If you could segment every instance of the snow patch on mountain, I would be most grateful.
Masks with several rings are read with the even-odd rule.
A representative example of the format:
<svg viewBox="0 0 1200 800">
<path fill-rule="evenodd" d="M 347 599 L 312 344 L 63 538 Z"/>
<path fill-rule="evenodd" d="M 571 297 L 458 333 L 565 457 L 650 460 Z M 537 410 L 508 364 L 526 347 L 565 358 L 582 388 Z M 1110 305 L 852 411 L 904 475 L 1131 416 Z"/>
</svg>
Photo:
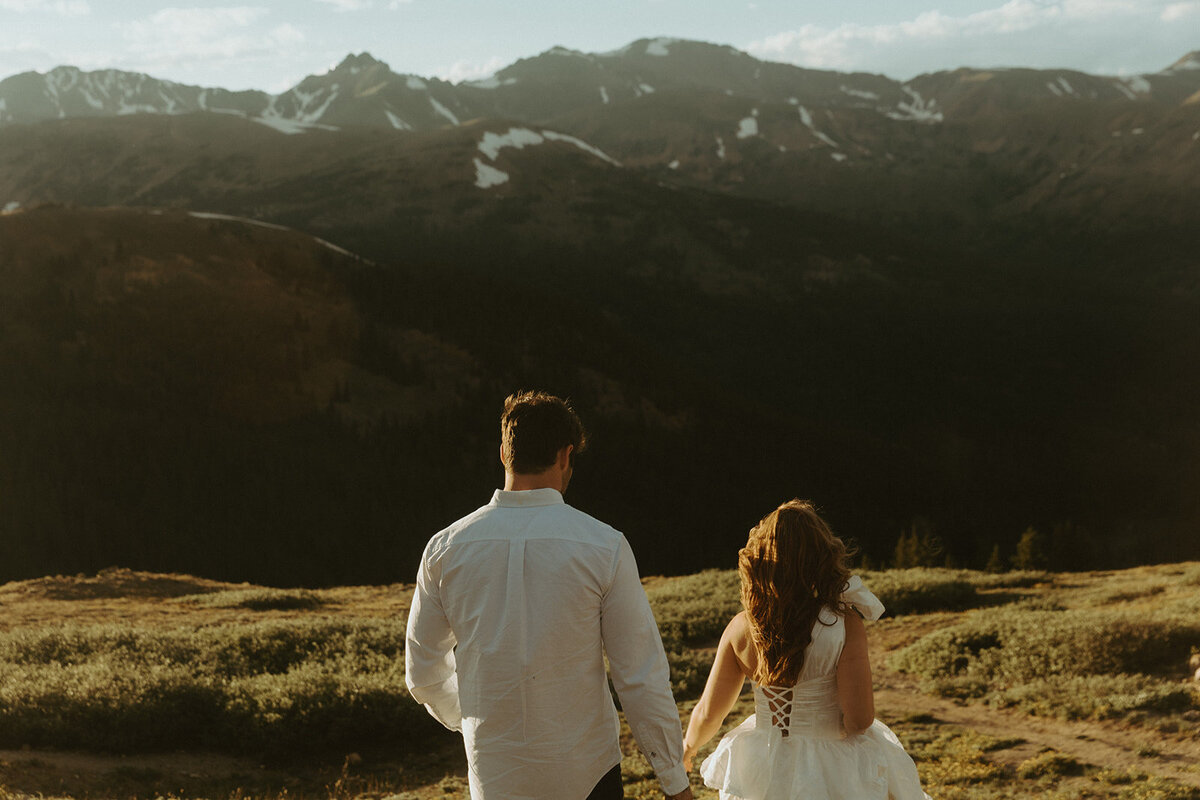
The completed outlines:
<svg viewBox="0 0 1200 800">
<path fill-rule="evenodd" d="M 664 57 L 670 56 L 669 47 L 679 41 L 678 39 L 661 37 L 650 41 L 646 47 L 645 54 L 649 56 Z"/>
<path fill-rule="evenodd" d="M 1148 94 L 1152 91 L 1152 85 L 1145 77 L 1138 75 L 1119 79 L 1118 88 L 1125 87 L 1132 92 L 1139 95 Z"/>
<path fill-rule="evenodd" d="M 742 119 L 739 123 L 739 127 L 735 137 L 740 140 L 758 136 L 759 132 L 758 121 L 753 115 Z"/>
<path fill-rule="evenodd" d="M 576 137 L 554 131 L 544 130 L 540 133 L 526 128 L 510 128 L 505 134 L 486 132 L 479 143 L 478 149 L 494 161 L 502 149 L 509 147 L 520 150 L 525 147 L 539 145 L 548 140 L 568 143 L 614 166 L 620 166 L 620 163 L 592 145 Z"/>
<path fill-rule="evenodd" d="M 476 168 L 476 177 L 475 184 L 478 188 L 485 189 L 505 183 L 510 179 L 508 174 L 492 166 L 485 163 L 476 157 L 473 162 Z"/>
<path fill-rule="evenodd" d="M 1200 70 L 1200 52 L 1190 54 L 1167 70 L 1169 72 L 1174 72 L 1196 70 Z"/>
<path fill-rule="evenodd" d="M 676 170 L 680 167 L 680 162 L 678 159 L 674 159 L 667 165 L 669 169 Z"/>
<path fill-rule="evenodd" d="M 252 117 L 253 121 L 257 122 L 287 135 L 297 135 L 316 129 L 335 131 L 339 129 L 335 126 L 308 122 L 297 119 L 285 118 L 281 116 L 259 116 Z M 237 114 L 241 112 L 229 112 Z"/>
<path fill-rule="evenodd" d="M 286 231 L 293 230 L 285 226 L 251 218 L 247 218 L 230 215 L 211 212 L 205 212 L 191 211 L 187 214 L 193 218 L 209 220 L 232 221 L 244 223 L 275 230 Z"/>
<path fill-rule="evenodd" d="M 538 145 L 544 141 L 544 137 L 531 130 L 523 128 L 510 128 L 505 134 L 498 134 L 491 132 L 485 132 L 477 147 L 483 153 L 491 160 L 495 160 L 503 148 L 509 147 L 520 150 L 527 146 Z"/>
<path fill-rule="evenodd" d="M 285 226 L 256 219 L 211 212 L 202 212 L 192 211 L 187 214 L 193 218 L 209 220 L 228 221 L 242 223 L 279 231 L 293 232 L 296 230 Z M 318 237 L 312 236 L 313 240 L 320 245 L 338 253 L 358 259 L 357 255 L 345 249 Z M 151 211 L 150 213 L 158 215 L 162 211 Z"/>
<path fill-rule="evenodd" d="M 643 83 L 639 83 L 639 88 L 643 94 L 651 94 L 655 92 L 655 88 L 649 84 Z"/>
<path fill-rule="evenodd" d="M 159 113 L 159 109 L 154 106 L 146 104 L 136 104 L 128 103 L 125 98 L 121 98 L 120 103 L 117 109 L 117 115 L 122 116 L 143 113 L 152 114 Z M 65 117 L 65 113 L 60 109 L 59 114 L 60 118 Z"/>
<path fill-rule="evenodd" d="M 506 86 L 513 85 L 519 81 L 515 78 L 507 78 L 502 81 L 495 74 L 490 77 L 473 81 L 467 81 L 465 85 L 479 89 L 496 89 L 502 86 Z"/>
<path fill-rule="evenodd" d="M 427 91 L 428 87 L 427 83 L 419 77 L 411 75 L 406 76 L 406 87 L 411 90 L 416 91 Z"/>
<path fill-rule="evenodd" d="M 296 100 L 296 111 L 292 119 L 300 123 L 317 123 L 340 93 L 340 84 L 334 83 L 330 88 L 322 87 L 310 92 L 302 90 L 298 87 L 293 88 L 289 93 Z M 263 118 L 284 118 L 275 108 L 275 97 L 263 114 Z"/>
<path fill-rule="evenodd" d="M 603 103 L 607 105 L 611 102 L 605 86 L 600 86 L 599 90 Z"/>
<path fill-rule="evenodd" d="M 835 152 L 836 153 L 831 153 L 831 157 L 835 162 L 842 163 L 846 161 L 848 157 L 845 153 Z"/>
<path fill-rule="evenodd" d="M 907 86 L 900 87 L 910 96 L 910 102 L 898 102 L 898 110 L 887 112 L 888 117 L 896 120 L 909 121 L 931 124 L 939 123 L 944 120 L 944 115 L 935 109 L 937 101 L 934 97 L 927 101 L 915 90 Z"/>
<path fill-rule="evenodd" d="M 15 213 L 22 208 L 22 203 L 15 201 L 7 202 L 0 213 L 5 214 L 10 214 Z"/>
<path fill-rule="evenodd" d="M 412 130 L 412 126 L 390 110 L 385 110 L 385 114 L 393 128 L 399 130 Z"/>
<path fill-rule="evenodd" d="M 726 152 L 725 145 L 721 137 L 717 135 L 716 140 L 717 151 L 716 151 L 717 157 L 723 161 L 726 157 Z"/>
<path fill-rule="evenodd" d="M 798 110 L 802 122 L 813 134 L 816 138 L 835 149 L 839 146 L 836 142 L 816 128 L 811 113 L 803 106 L 799 106 Z"/>
<path fill-rule="evenodd" d="M 845 94 L 862 99 L 873 101 L 877 101 L 881 98 L 879 95 L 873 92 L 851 88 L 845 85 L 841 85 L 839 88 Z"/>
<path fill-rule="evenodd" d="M 445 106 L 438 101 L 430 94 L 428 97 L 429 101 L 435 112 L 447 119 L 455 126 L 460 126 L 459 118 Z"/>
<path fill-rule="evenodd" d="M 619 167 L 620 163 L 597 148 L 573 136 L 552 131 L 545 130 L 541 132 L 547 140 L 567 142 L 586 152 L 595 156 L 606 162 Z"/>
</svg>

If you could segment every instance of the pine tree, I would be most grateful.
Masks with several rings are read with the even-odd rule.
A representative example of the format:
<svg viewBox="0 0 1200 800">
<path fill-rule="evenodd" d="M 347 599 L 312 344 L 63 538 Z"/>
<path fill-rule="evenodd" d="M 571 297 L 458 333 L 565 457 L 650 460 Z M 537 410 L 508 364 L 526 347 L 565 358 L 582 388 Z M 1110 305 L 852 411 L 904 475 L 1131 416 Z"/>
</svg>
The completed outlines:
<svg viewBox="0 0 1200 800">
<path fill-rule="evenodd" d="M 1048 561 L 1046 536 L 1030 526 L 1022 534 L 1017 544 L 1016 551 L 1013 561 L 1015 568 L 1023 570 L 1037 570 L 1046 568 Z"/>
<path fill-rule="evenodd" d="M 925 518 L 916 518 L 907 531 L 902 531 L 894 552 L 894 567 L 903 568 L 938 566 L 941 562 L 943 548 L 939 540 L 934 534 L 930 523 Z"/>
<path fill-rule="evenodd" d="M 1005 563 L 1001 554 L 1000 544 L 996 543 L 993 548 L 990 556 L 985 567 L 985 571 L 992 573 L 1000 573 L 1005 571 Z"/>
</svg>

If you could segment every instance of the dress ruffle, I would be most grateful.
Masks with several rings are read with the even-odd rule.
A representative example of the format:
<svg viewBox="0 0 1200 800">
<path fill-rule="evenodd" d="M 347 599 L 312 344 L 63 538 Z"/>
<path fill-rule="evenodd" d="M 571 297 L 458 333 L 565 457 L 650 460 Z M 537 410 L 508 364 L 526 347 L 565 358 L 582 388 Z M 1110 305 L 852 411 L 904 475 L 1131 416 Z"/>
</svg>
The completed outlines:
<svg viewBox="0 0 1200 800">
<path fill-rule="evenodd" d="M 707 786 L 720 790 L 722 800 L 890 800 L 929 800 L 920 785 L 915 765 L 891 730 L 877 720 L 864 733 L 842 739 L 828 739 L 796 736 L 784 737 L 778 729 L 756 727 L 756 718 L 750 717 L 726 735 L 716 749 L 703 763 L 700 771 Z"/>
<path fill-rule="evenodd" d="M 860 576 L 854 575 L 849 580 L 846 587 L 841 596 L 842 601 L 856 608 L 863 617 L 870 621 L 877 621 L 884 613 L 885 608 L 881 601 L 871 592 L 865 586 Z"/>
</svg>

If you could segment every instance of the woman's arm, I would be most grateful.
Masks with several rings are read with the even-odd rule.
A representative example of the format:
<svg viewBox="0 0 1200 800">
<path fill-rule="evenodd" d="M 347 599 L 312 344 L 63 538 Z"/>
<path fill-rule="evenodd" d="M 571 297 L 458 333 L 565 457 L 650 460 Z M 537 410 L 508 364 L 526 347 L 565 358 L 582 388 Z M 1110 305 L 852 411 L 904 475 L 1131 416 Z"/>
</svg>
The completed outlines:
<svg viewBox="0 0 1200 800">
<path fill-rule="evenodd" d="M 865 627 L 857 613 L 852 612 L 845 615 L 845 641 L 837 669 L 838 700 L 843 716 L 843 725 L 847 733 L 852 735 L 861 733 L 871 726 L 874 719 L 874 707 L 872 681 Z"/>
<path fill-rule="evenodd" d="M 740 696 L 746 675 L 736 653 L 735 643 L 747 633 L 745 621 L 740 614 L 728 624 L 719 643 L 716 656 L 701 697 L 692 711 L 684 741 L 684 765 L 690 772 L 696 752 L 714 736 Z"/>
</svg>

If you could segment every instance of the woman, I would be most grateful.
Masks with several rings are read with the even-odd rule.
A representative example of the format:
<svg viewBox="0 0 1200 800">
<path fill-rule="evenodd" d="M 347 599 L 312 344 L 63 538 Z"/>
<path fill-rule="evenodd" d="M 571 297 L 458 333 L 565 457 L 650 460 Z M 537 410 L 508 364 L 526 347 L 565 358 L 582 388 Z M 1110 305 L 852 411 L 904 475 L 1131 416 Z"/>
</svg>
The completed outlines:
<svg viewBox="0 0 1200 800">
<path fill-rule="evenodd" d="M 738 698 L 746 676 L 754 682 L 755 714 L 726 735 L 700 769 L 706 784 L 719 790 L 722 800 L 871 800 L 926 800 L 914 764 L 892 732 L 874 718 L 873 694 L 866 636 L 861 616 L 875 621 L 883 612 L 883 606 L 846 567 L 847 550 L 809 503 L 794 499 L 780 506 L 751 530 L 746 547 L 738 553 L 743 610 L 726 627 L 701 699 L 693 710 L 685 739 L 685 764 L 690 771 L 697 750 L 713 737 Z"/>
</svg>

